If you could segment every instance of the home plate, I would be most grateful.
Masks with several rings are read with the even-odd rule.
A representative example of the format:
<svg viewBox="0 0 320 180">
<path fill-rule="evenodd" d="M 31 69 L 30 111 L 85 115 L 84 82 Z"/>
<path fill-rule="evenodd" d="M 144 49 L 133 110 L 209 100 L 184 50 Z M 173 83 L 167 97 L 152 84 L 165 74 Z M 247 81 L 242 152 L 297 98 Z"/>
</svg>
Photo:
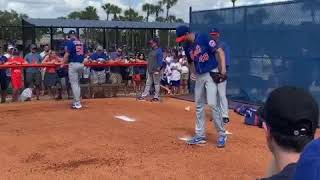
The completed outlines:
<svg viewBox="0 0 320 180">
<path fill-rule="evenodd" d="M 228 135 L 232 135 L 232 133 L 226 130 L 226 134 Z"/>
<path fill-rule="evenodd" d="M 120 116 L 115 116 L 115 118 L 116 118 L 123 121 L 130 122 L 135 122 L 136 120 L 127 116 L 122 115 Z"/>
</svg>

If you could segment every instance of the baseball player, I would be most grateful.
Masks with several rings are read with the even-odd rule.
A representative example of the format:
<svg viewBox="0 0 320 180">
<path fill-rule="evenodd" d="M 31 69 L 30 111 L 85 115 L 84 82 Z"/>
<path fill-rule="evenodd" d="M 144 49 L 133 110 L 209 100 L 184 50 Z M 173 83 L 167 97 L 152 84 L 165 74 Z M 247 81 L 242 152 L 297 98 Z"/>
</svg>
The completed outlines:
<svg viewBox="0 0 320 180">
<path fill-rule="evenodd" d="M 223 82 L 218 84 L 218 88 L 219 102 L 220 107 L 223 120 L 224 123 L 226 124 L 230 122 L 228 112 L 228 101 L 226 95 L 226 91 L 227 81 L 225 81 Z M 227 72 L 230 65 L 230 49 L 228 45 L 224 42 L 220 40 L 220 31 L 216 28 L 212 28 L 210 32 L 210 34 L 217 44 L 217 47 L 222 48 L 225 54 L 226 68 Z"/>
<path fill-rule="evenodd" d="M 149 45 L 150 45 L 152 49 L 149 54 L 148 57 L 148 65 L 147 67 L 148 71 L 146 85 L 144 91 L 141 96 L 141 97 L 138 98 L 138 100 L 143 101 L 150 93 L 151 86 L 155 85 L 154 86 L 155 91 L 154 98 L 151 100 L 154 102 L 159 102 L 160 100 L 160 84 L 161 76 L 160 72 L 163 64 L 163 55 L 162 48 L 159 47 L 159 43 L 158 39 L 153 39 L 149 41 Z"/>
<path fill-rule="evenodd" d="M 185 26 L 179 26 L 176 30 L 177 37 L 176 42 L 180 43 L 184 42 L 184 48 L 189 61 L 194 67 L 189 68 L 192 70 L 191 78 L 196 79 L 195 90 L 196 114 L 196 119 L 195 136 L 188 140 L 186 144 L 193 145 L 202 144 L 206 143 L 205 126 L 205 106 L 206 102 L 211 108 L 213 113 L 214 124 L 219 135 L 217 142 L 217 147 L 221 148 L 225 147 L 227 139 L 227 135 L 221 115 L 219 105 L 217 104 L 218 94 L 218 82 L 210 75 L 215 74 L 221 74 L 222 76 L 226 74 L 225 61 L 224 53 L 221 48 L 217 48 L 216 43 L 211 37 L 207 34 L 196 33 L 190 32 L 189 28 Z"/>
<path fill-rule="evenodd" d="M 69 64 L 68 73 L 71 86 L 73 94 L 73 101 L 72 108 L 75 109 L 81 109 L 82 107 L 80 100 L 81 89 L 80 88 L 79 82 L 79 78 L 83 72 L 84 68 L 84 64 L 83 63 L 86 56 L 86 49 L 83 43 L 77 38 L 77 34 L 74 30 L 70 30 L 72 31 L 69 31 L 69 38 L 70 38 L 66 43 L 65 48 L 64 63 L 68 63 Z"/>
</svg>

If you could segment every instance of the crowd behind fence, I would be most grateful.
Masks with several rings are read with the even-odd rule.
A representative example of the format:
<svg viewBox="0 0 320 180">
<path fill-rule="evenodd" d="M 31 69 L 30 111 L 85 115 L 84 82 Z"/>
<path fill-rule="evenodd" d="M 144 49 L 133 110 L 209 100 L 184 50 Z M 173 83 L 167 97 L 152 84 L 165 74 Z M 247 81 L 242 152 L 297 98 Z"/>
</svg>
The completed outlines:
<svg viewBox="0 0 320 180">
<path fill-rule="evenodd" d="M 41 89 L 41 96 L 49 95 L 50 98 L 62 99 L 64 97 L 71 98 L 70 84 L 68 80 L 68 69 L 67 65 L 63 63 L 64 47 L 56 51 L 51 50 L 49 46 L 45 45 L 41 48 L 37 48 L 33 44 L 25 57 L 16 47 L 8 46 L 8 52 L 0 56 L 0 62 L 1 80 L 2 84 L 9 84 L 1 86 L 2 98 L 2 102 L 5 102 L 7 92 L 12 93 L 13 101 L 19 100 L 15 96 L 15 90 L 14 83 L 15 79 L 12 74 L 18 69 L 23 69 L 23 77 L 21 79 L 23 86 L 19 88 L 17 93 L 22 95 L 29 94 L 31 97 L 32 91 L 35 97 L 37 94 L 37 89 Z M 83 98 L 106 97 L 106 93 L 110 96 L 126 95 L 129 96 L 133 95 L 138 96 L 143 90 L 146 79 L 146 74 L 147 58 L 145 54 L 141 52 L 125 52 L 120 48 L 115 49 L 111 53 L 99 46 L 93 51 L 89 51 L 85 60 L 85 67 L 80 80 Z M 179 49 L 164 49 L 164 54 L 162 74 L 162 84 L 163 94 L 171 94 L 175 95 L 182 94 L 188 94 L 188 87 L 189 73 L 186 58 L 181 48 Z M 177 87 L 171 84 L 169 78 L 173 75 L 183 82 Z M 167 73 L 168 68 L 170 69 L 174 64 L 178 66 L 178 71 Z M 14 56 L 20 58 L 22 62 L 11 62 Z M 99 54 L 99 57 L 104 57 L 103 62 L 101 58 L 97 59 L 93 58 L 95 54 Z M 29 69 L 37 69 L 31 72 L 34 75 L 30 75 Z M 32 98 L 27 98 L 23 97 L 22 100 L 31 100 Z M 41 79 L 37 80 L 41 72 Z M 27 60 L 32 57 L 31 62 Z M 28 92 L 30 93 L 23 93 L 23 91 Z M 37 87 L 38 83 L 41 87 Z M 15 54 L 17 50 L 18 54 Z"/>
</svg>

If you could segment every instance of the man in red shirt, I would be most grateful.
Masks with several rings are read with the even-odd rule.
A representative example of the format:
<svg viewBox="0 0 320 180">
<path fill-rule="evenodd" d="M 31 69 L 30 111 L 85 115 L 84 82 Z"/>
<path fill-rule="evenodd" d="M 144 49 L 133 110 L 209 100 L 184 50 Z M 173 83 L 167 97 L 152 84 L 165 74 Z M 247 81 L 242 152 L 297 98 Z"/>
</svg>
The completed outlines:
<svg viewBox="0 0 320 180">
<path fill-rule="evenodd" d="M 11 68 L 11 80 L 13 91 L 12 103 L 17 101 L 21 90 L 23 86 L 23 74 L 22 69 L 21 67 L 17 67 L 15 68 Z M 22 56 L 21 58 L 19 51 L 16 49 L 14 49 L 12 55 L 5 64 L 10 65 L 18 65 L 27 64 L 27 63 Z"/>
</svg>

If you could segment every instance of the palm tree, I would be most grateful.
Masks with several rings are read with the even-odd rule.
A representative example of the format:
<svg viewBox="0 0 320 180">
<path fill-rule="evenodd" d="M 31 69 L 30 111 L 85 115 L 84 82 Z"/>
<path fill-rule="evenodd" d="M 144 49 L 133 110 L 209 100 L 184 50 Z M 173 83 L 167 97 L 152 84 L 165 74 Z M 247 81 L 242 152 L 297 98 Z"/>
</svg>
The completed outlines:
<svg viewBox="0 0 320 180">
<path fill-rule="evenodd" d="M 153 8 L 154 10 L 154 5 L 148 3 L 144 3 L 146 4 L 143 4 L 142 9 L 142 11 L 146 12 L 147 16 L 146 14 L 146 20 L 148 23 L 149 19 L 150 13 L 151 15 L 154 11 Z"/>
<path fill-rule="evenodd" d="M 166 15 L 166 19 L 168 19 L 169 15 L 169 11 L 171 8 L 172 7 L 176 4 L 177 4 L 178 0 L 164 0 L 162 1 L 163 5 L 167 6 L 166 7 L 166 11 L 167 9 Z"/>
<path fill-rule="evenodd" d="M 163 17 L 157 17 L 156 20 L 158 22 L 165 22 L 167 20 Z"/>
<path fill-rule="evenodd" d="M 320 8 L 320 1 L 316 0 L 307 0 L 309 1 L 304 1 L 303 3 L 302 10 L 306 11 L 310 11 L 312 19 L 312 22 L 315 23 L 316 21 L 315 16 L 316 18 L 316 10 L 317 12 Z"/>
<path fill-rule="evenodd" d="M 99 20 L 99 16 L 97 14 L 97 10 L 96 8 L 92 6 L 88 6 L 88 8 L 87 6 L 83 12 L 82 10 L 82 17 L 81 19 L 98 20 Z"/>
<path fill-rule="evenodd" d="M 102 6 L 102 8 L 105 12 L 107 15 L 107 22 L 109 19 L 109 15 L 111 14 L 111 10 L 112 4 L 108 3 L 106 3 L 106 4 Z"/>
<path fill-rule="evenodd" d="M 110 13 L 114 15 L 113 20 L 117 20 L 118 19 L 117 16 L 119 14 L 121 14 L 122 10 L 121 8 L 115 5 L 113 5 L 112 4 Z"/>
<path fill-rule="evenodd" d="M 163 12 L 162 3 L 160 0 L 156 6 L 155 4 L 153 10 L 152 8 L 153 12 L 150 14 L 155 14 L 156 20 L 159 16 L 159 14 Z"/>
</svg>

